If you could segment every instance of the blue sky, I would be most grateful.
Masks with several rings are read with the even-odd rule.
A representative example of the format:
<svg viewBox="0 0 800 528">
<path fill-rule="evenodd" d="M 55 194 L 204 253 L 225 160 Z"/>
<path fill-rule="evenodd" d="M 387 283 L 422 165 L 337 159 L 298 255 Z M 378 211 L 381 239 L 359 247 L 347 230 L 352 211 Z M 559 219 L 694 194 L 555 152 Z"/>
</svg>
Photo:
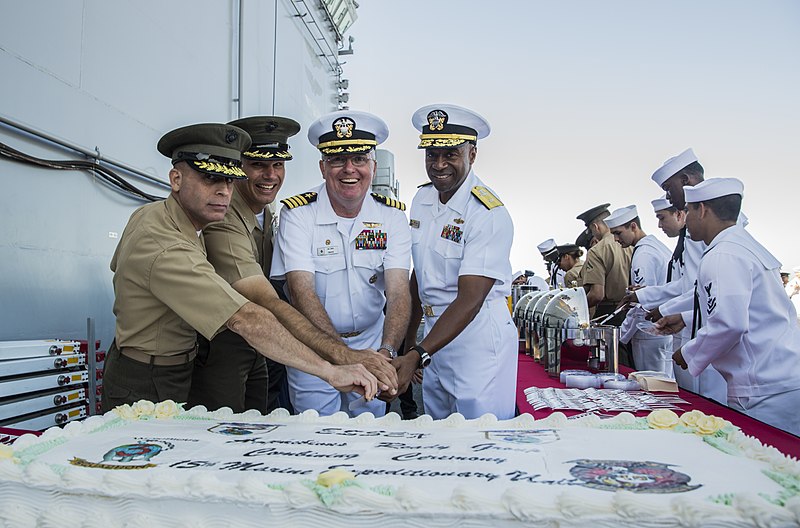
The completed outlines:
<svg viewBox="0 0 800 528">
<path fill-rule="evenodd" d="M 749 230 L 789 269 L 800 264 L 800 177 L 797 161 L 800 145 L 800 1 L 675 0 L 658 2 L 641 0 L 589 1 L 361 0 L 356 24 L 352 28 L 354 55 L 344 57 L 344 77 L 350 79 L 350 108 L 371 111 L 387 121 L 391 135 L 383 147 L 393 151 L 403 200 L 410 202 L 418 185 L 427 181 L 410 114 L 427 103 L 448 102 L 472 108 L 490 120 L 493 133 L 480 143 L 475 171 L 504 200 L 515 223 L 515 239 L 511 257 L 513 269 L 545 270 L 534 246 L 549 236 L 561 243 L 573 242 L 583 226 L 574 216 L 598 203 L 611 202 L 613 208 L 636 203 L 646 232 L 659 235 L 671 249 L 675 244 L 658 230 L 649 202 L 661 193 L 649 177 L 666 159 L 692 146 L 706 170 L 706 177 L 738 177 L 745 183 L 744 211 L 750 219 Z"/>
</svg>

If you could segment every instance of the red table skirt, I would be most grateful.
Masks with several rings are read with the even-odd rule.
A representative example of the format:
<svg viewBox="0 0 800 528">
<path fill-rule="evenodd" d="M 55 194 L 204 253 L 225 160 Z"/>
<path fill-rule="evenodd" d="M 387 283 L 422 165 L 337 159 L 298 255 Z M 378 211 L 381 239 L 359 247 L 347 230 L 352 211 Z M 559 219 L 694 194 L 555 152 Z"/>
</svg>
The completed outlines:
<svg viewBox="0 0 800 528">
<path fill-rule="evenodd" d="M 714 415 L 729 421 L 740 428 L 746 434 L 758 438 L 762 443 L 773 446 L 786 454 L 800 459 L 800 438 L 747 416 L 730 408 L 686 390 L 680 389 L 679 396 L 688 402 L 689 406 L 681 406 L 687 411 L 697 409 L 708 415 Z M 520 413 L 529 413 L 539 420 L 554 412 L 550 410 L 534 410 L 525 397 L 524 390 L 529 387 L 548 388 L 566 388 L 557 377 L 550 377 L 541 365 L 525 354 L 519 354 L 517 393 L 517 403 Z M 586 364 L 573 357 L 562 358 L 562 369 L 586 369 Z M 561 411 L 567 416 L 578 414 L 578 411 Z M 625 374 L 631 370 L 621 366 L 620 372 Z M 636 416 L 645 416 L 647 412 L 639 412 Z"/>
</svg>

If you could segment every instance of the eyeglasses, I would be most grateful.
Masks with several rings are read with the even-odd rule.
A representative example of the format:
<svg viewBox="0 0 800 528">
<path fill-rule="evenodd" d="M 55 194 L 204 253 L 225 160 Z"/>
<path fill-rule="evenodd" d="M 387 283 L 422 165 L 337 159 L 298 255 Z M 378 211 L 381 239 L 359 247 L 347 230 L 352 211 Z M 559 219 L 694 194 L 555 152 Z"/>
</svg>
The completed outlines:
<svg viewBox="0 0 800 528">
<path fill-rule="evenodd" d="M 345 166 L 349 160 L 354 167 L 362 167 L 367 165 L 372 158 L 367 155 L 353 155 L 351 156 L 333 156 L 327 157 L 323 160 L 333 168 L 341 168 Z"/>
</svg>

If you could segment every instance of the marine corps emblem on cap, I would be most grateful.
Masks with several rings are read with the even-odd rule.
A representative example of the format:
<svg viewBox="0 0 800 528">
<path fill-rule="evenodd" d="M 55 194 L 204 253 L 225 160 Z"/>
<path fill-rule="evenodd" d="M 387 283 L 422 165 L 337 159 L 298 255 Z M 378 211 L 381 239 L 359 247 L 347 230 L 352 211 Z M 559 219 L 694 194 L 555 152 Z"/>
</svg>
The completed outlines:
<svg viewBox="0 0 800 528">
<path fill-rule="evenodd" d="M 332 126 L 337 138 L 341 139 L 344 138 L 348 138 L 352 137 L 355 126 L 355 121 L 348 117 L 342 117 L 334 122 Z"/>
<path fill-rule="evenodd" d="M 444 129 L 444 126 L 447 122 L 448 116 L 446 112 L 437 109 L 432 111 L 427 114 L 427 120 L 431 131 L 440 131 Z"/>
</svg>

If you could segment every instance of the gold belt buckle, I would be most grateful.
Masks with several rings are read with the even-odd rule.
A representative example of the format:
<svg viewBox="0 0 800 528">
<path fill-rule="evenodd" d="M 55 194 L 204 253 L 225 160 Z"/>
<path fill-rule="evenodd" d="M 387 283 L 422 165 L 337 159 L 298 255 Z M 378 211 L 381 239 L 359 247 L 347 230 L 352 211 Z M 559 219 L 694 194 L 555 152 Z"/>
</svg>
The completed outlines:
<svg viewBox="0 0 800 528">
<path fill-rule="evenodd" d="M 430 317 L 434 317 L 434 312 L 432 306 L 428 305 L 423 305 L 423 312 L 425 316 Z"/>
<path fill-rule="evenodd" d="M 355 337 L 361 334 L 363 332 L 361 331 L 352 331 L 354 332 L 339 333 L 340 337 L 344 338 L 348 338 Z"/>
</svg>

